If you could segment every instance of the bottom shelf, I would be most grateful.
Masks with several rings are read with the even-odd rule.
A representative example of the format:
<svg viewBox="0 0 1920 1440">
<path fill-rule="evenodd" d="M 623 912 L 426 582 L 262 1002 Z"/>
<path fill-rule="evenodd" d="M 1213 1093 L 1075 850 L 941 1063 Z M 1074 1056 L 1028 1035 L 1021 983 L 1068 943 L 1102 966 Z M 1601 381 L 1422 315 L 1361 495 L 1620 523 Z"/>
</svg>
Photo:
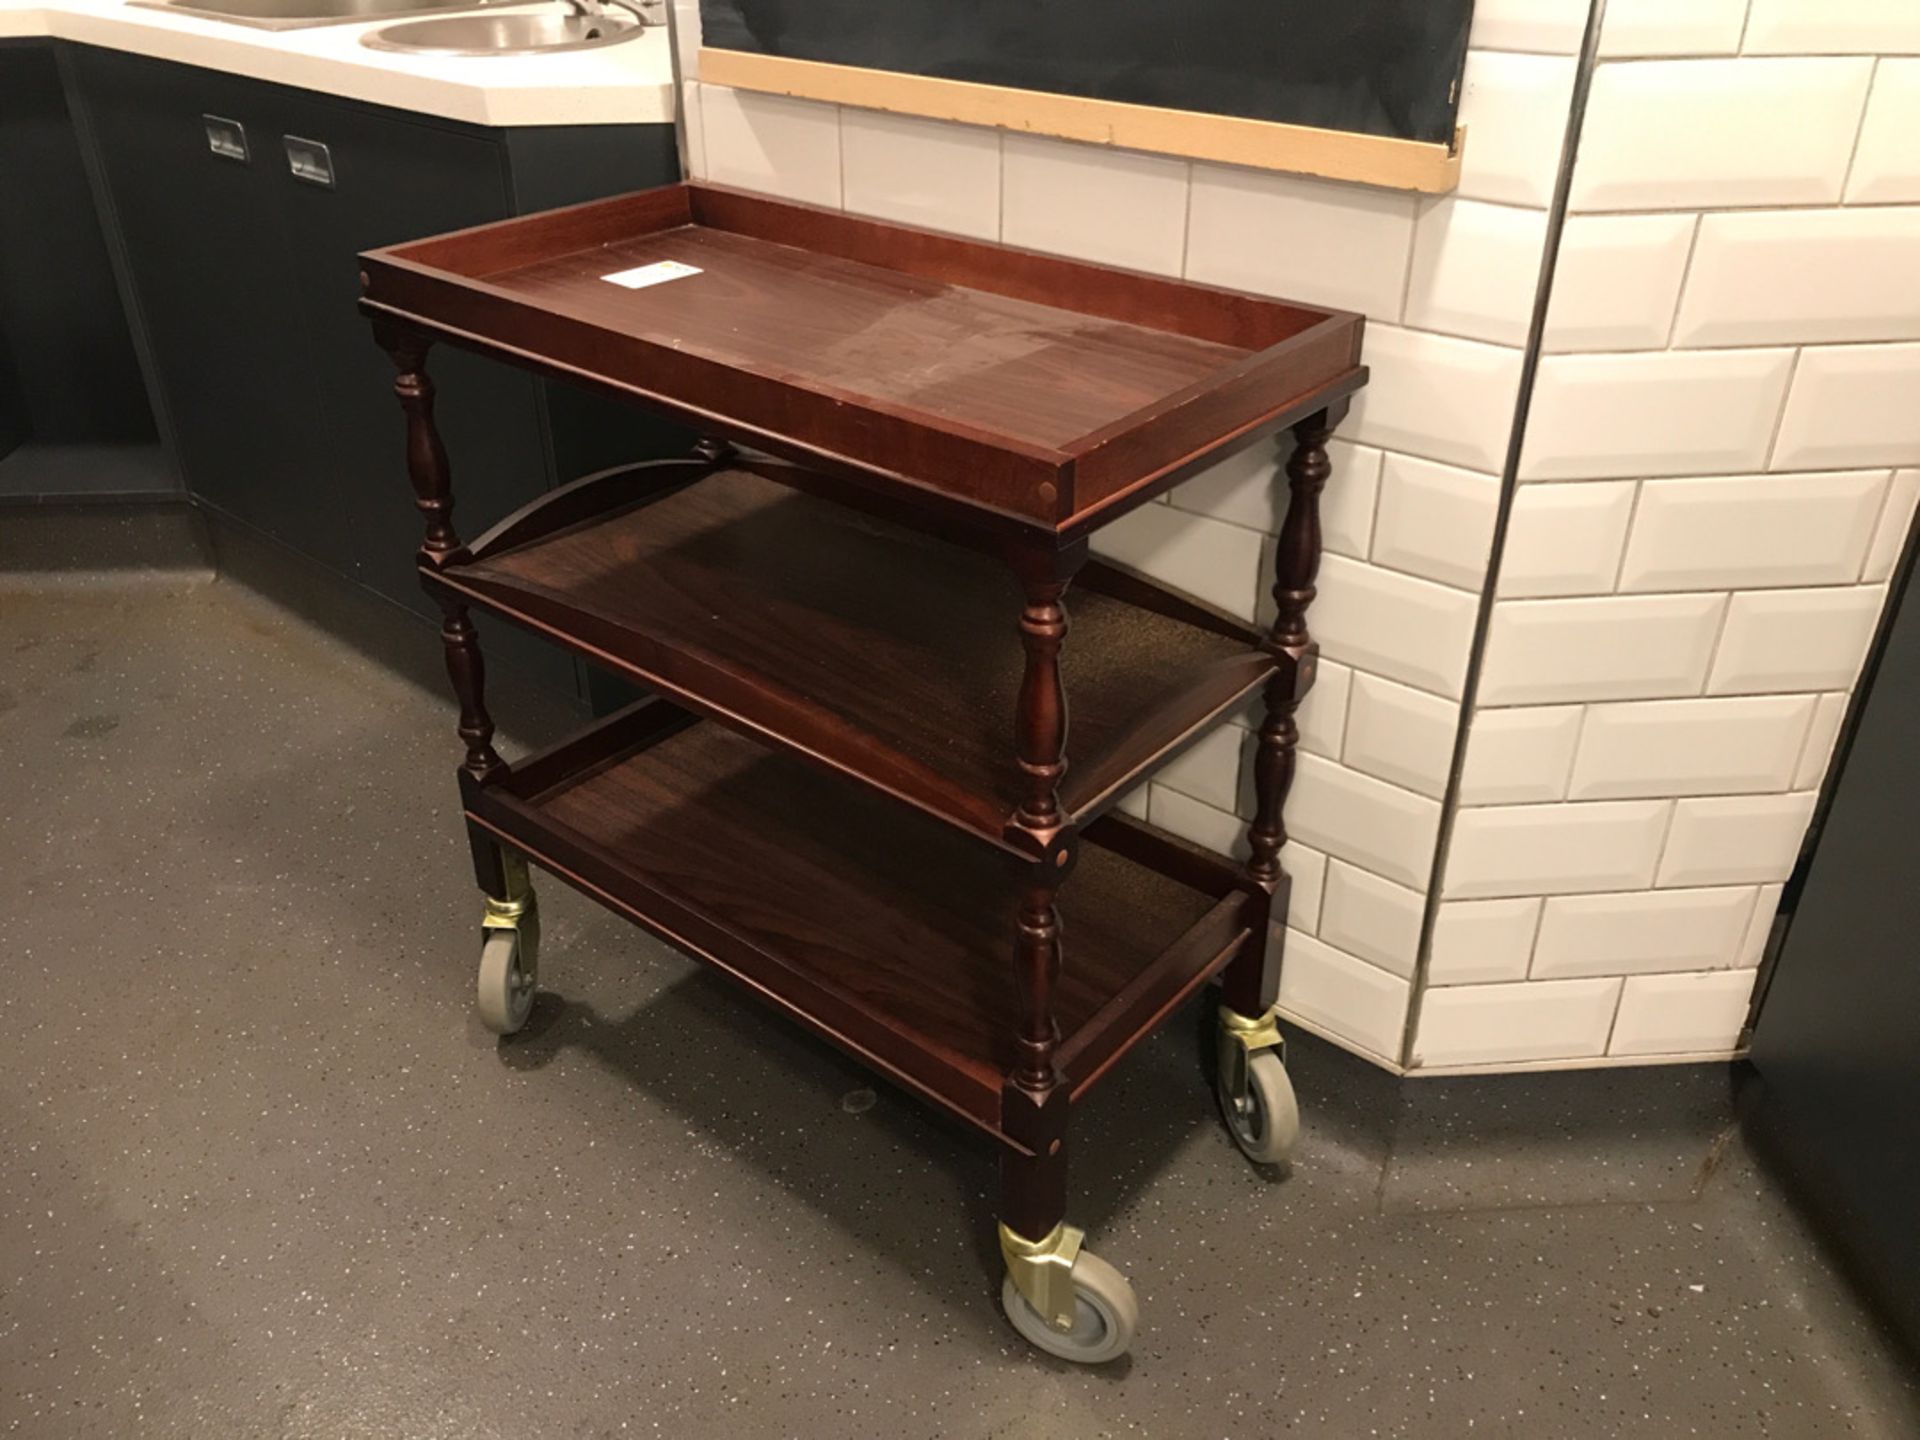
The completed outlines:
<svg viewBox="0 0 1920 1440">
<path fill-rule="evenodd" d="M 558 875 L 743 982 L 844 1048 L 983 1128 L 999 1133 L 1000 1097 L 1017 1021 L 1012 963 L 1018 873 L 1007 856 L 924 816 L 656 700 L 628 709 L 470 796 L 469 816 Z M 1075 1097 L 1230 957 L 1249 936 L 1247 897 L 1226 862 L 1129 820 L 1113 816 L 1088 829 L 1075 870 L 1060 890 L 1064 961 L 1056 993 L 1061 1068 Z"/>
</svg>

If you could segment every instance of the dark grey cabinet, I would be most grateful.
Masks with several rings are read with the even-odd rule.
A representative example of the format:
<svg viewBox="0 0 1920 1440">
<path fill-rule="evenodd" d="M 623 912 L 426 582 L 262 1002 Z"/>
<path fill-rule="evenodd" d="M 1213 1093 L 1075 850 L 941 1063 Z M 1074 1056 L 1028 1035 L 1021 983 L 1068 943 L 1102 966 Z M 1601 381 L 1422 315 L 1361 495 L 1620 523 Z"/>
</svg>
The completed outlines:
<svg viewBox="0 0 1920 1440">
<path fill-rule="evenodd" d="M 59 448 L 155 447 L 158 441 L 143 381 L 53 46 L 40 40 L 0 40 L 0 458 L 25 443 L 47 450 Z M 12 472 L 0 478 L 0 498 L 14 493 Z"/>
<path fill-rule="evenodd" d="M 86 47 L 72 47 L 68 66 L 124 252 L 136 316 L 153 358 L 161 406 L 187 488 L 199 501 L 422 615 L 429 609 L 410 562 L 421 531 L 404 477 L 401 416 L 391 397 L 392 369 L 357 310 L 359 250 L 679 178 L 671 126 L 563 127 L 490 131 L 180 65 Z M 460 467 L 461 527 L 468 536 L 544 490 L 592 467 L 683 449 L 686 440 L 637 412 L 597 398 L 562 394 L 544 382 L 441 346 L 433 354 L 440 424 Z M 521 637 L 503 640 L 503 659 L 570 691 L 577 688 L 571 660 Z"/>
</svg>

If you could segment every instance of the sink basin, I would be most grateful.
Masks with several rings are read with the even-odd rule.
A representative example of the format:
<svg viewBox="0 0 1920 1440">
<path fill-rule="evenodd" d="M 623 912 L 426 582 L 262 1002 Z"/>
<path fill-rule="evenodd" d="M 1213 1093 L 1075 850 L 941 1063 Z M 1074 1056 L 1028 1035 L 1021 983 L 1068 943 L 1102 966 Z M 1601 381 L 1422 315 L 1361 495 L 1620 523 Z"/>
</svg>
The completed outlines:
<svg viewBox="0 0 1920 1440">
<path fill-rule="evenodd" d="M 221 20 L 262 29 L 281 30 L 333 24 L 358 23 L 384 18 L 448 10 L 472 10 L 486 4 L 489 0 L 190 0 L 129 0 L 133 6 Z"/>
<path fill-rule="evenodd" d="M 373 49 L 468 56 L 525 54 L 594 48 L 633 38 L 644 28 L 637 16 L 621 11 L 585 16 L 569 12 L 517 12 L 496 14 L 472 14 L 412 21 L 385 26 L 361 37 L 362 43 Z"/>
</svg>

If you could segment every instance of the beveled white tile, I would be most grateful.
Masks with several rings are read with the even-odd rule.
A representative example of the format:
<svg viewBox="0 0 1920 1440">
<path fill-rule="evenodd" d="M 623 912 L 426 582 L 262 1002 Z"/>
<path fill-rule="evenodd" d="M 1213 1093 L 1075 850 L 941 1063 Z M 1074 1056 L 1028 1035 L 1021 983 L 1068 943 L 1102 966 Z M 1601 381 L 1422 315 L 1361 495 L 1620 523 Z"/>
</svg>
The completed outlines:
<svg viewBox="0 0 1920 1440">
<path fill-rule="evenodd" d="M 1224 811 L 1237 812 L 1241 804 L 1244 758 L 1248 742 L 1247 732 L 1236 727 L 1222 725 L 1206 731 L 1174 758 L 1161 765 L 1153 774 L 1154 781 Z"/>
<path fill-rule="evenodd" d="M 1572 57 L 1469 51 L 1458 118 L 1469 137 L 1463 151 L 1458 195 L 1463 198 L 1542 208 L 1550 204 L 1570 107 L 1575 68 Z"/>
<path fill-rule="evenodd" d="M 1757 895 L 1753 886 L 1560 897 L 1547 899 L 1530 974 L 1535 980 L 1727 968 L 1737 964 Z"/>
<path fill-rule="evenodd" d="M 1477 696 L 1481 704 L 1491 706 L 1595 700 L 1658 698 L 1698 694 L 1707 673 L 1725 604 L 1719 595 L 1677 595 L 1496 602 Z"/>
<path fill-rule="evenodd" d="M 1479 0 L 1474 4 L 1469 42 L 1470 49 L 1508 50 L 1572 55 L 1579 51 L 1587 20 L 1588 0 Z"/>
<path fill-rule="evenodd" d="M 1656 880 L 1661 887 L 1743 884 L 1784 881 L 1792 870 L 1816 800 L 1812 792 L 1787 795 L 1689 798 L 1678 802 Z"/>
<path fill-rule="evenodd" d="M 1334 859 L 1328 865 L 1318 936 L 1328 943 L 1401 976 L 1413 977 L 1425 902 L 1420 893 Z"/>
<path fill-rule="evenodd" d="M 1916 504 L 1920 499 L 1920 470 L 1903 470 L 1895 473 L 1860 577 L 1868 582 L 1883 581 L 1890 578 L 1905 547 L 1912 527 Z"/>
<path fill-rule="evenodd" d="M 1784 890 L 1782 883 L 1760 886 L 1754 911 L 1749 922 L 1736 968 L 1755 969 L 1763 959 Z"/>
<path fill-rule="evenodd" d="M 1384 452 L 1375 448 L 1337 440 L 1328 445 L 1328 457 L 1334 468 L 1321 499 L 1321 513 L 1324 547 L 1334 553 L 1365 560 L 1371 543 L 1379 481 Z"/>
<path fill-rule="evenodd" d="M 1547 598 L 1580 595 L 1606 595 L 1614 589 L 1636 493 L 1633 481 L 1541 483 L 1520 486 L 1512 503 L 1501 558 L 1497 594 L 1509 598 Z"/>
<path fill-rule="evenodd" d="M 1389 453 L 1384 458 L 1371 554 L 1374 562 L 1465 589 L 1478 591 L 1485 581 L 1501 487 L 1497 476 Z"/>
<path fill-rule="evenodd" d="M 1429 991 L 1424 999 L 1413 1049 L 1415 1064 L 1433 1067 L 1580 1058 L 1604 1054 L 1621 983 L 1617 978 L 1446 987 Z"/>
<path fill-rule="evenodd" d="M 1289 501 L 1282 448 L 1269 438 L 1236 448 L 1198 475 L 1169 492 L 1168 501 L 1173 507 L 1274 534 L 1281 528 Z M 1335 552 L 1365 558 L 1370 540 L 1374 501 L 1382 455 L 1379 450 L 1336 438 L 1326 447 L 1332 470 L 1320 500 L 1324 544 Z"/>
<path fill-rule="evenodd" d="M 1697 221 L 1691 214 L 1569 216 L 1564 229 L 1549 306 L 1543 349 L 1549 352 L 1654 349 L 1666 346 L 1679 300 Z"/>
<path fill-rule="evenodd" d="M 1732 55 L 1740 49 L 1748 0 L 1610 0 L 1601 36 L 1600 54 L 1609 60 L 1630 57 Z"/>
<path fill-rule="evenodd" d="M 1920 390 L 1920 343 L 1822 347 L 1804 351 L 1797 366 L 1770 468 L 1780 470 L 1910 465 L 1920 453 L 1920 407 L 1912 399 Z"/>
<path fill-rule="evenodd" d="M 1536 897 L 1478 901 L 1445 901 L 1438 909 L 1428 960 L 1427 983 L 1432 986 L 1479 984 L 1522 980 L 1526 976 L 1543 901 Z"/>
<path fill-rule="evenodd" d="M 1884 586 L 1753 592 L 1733 595 L 1707 689 L 1712 695 L 1849 689 L 1857 678 L 1884 602 Z"/>
<path fill-rule="evenodd" d="M 1875 206 L 1849 209 L 1744 212 L 1703 216 L 1674 332 L 1676 346 L 1811 344 L 1910 339 L 1920 334 L 1920 207 Z"/>
<path fill-rule="evenodd" d="M 1283 1018 L 1295 1017 L 1375 1056 L 1397 1063 L 1410 991 L 1408 981 L 1293 929 L 1286 933 L 1278 1001 Z"/>
<path fill-rule="evenodd" d="M 1163 505 L 1149 504 L 1137 508 L 1095 532 L 1092 543 L 1093 552 L 1252 621 L 1266 590 L 1268 571 L 1263 562 L 1264 538 L 1255 531 Z"/>
<path fill-rule="evenodd" d="M 1567 795 L 1574 800 L 1780 792 L 1790 787 L 1817 703 L 1812 695 L 1734 697 L 1638 702 L 1589 706 Z"/>
<path fill-rule="evenodd" d="M 1302 749 L 1333 759 L 1338 759 L 1343 744 L 1351 684 L 1355 674 L 1350 667 L 1322 658 L 1318 664 L 1314 685 L 1294 713 Z M 1256 710 L 1255 726 L 1259 723 Z"/>
<path fill-rule="evenodd" d="M 1461 810 L 1456 817 L 1443 890 L 1448 900 L 1641 889 L 1652 885 L 1671 804 L 1668 800 L 1489 807 Z"/>
<path fill-rule="evenodd" d="M 1483 203 L 1450 196 L 1427 204 L 1416 229 L 1405 321 L 1409 326 L 1513 345 L 1524 345 L 1532 315 L 1548 219 L 1544 210 Z"/>
<path fill-rule="evenodd" d="M 1477 616 L 1477 600 L 1472 594 L 1330 554 L 1322 560 L 1318 596 L 1308 618 L 1312 629 L 1331 658 L 1451 697 L 1460 696 Z"/>
<path fill-rule="evenodd" d="M 1756 472 L 1767 468 L 1767 451 L 1792 368 L 1794 351 L 1782 349 L 1546 356 L 1541 363 L 1528 424 L 1520 474 L 1522 479 L 1569 479 Z"/>
<path fill-rule="evenodd" d="M 1416 196 L 1404 193 L 1267 171 L 1200 163 L 1195 165 L 1187 245 L 1186 278 L 1333 308 L 1353 310 L 1387 321 L 1399 320 L 1408 257 L 1413 241 Z"/>
<path fill-rule="evenodd" d="M 1213 852 L 1242 861 L 1248 856 L 1247 823 L 1238 816 L 1172 789 L 1156 780 L 1150 783 L 1147 818 L 1149 823 Z"/>
<path fill-rule="evenodd" d="M 1414 888 L 1424 889 L 1429 879 L 1441 810 L 1438 802 L 1372 778 L 1315 755 L 1304 752 L 1298 756 L 1296 777 L 1287 808 L 1288 832 L 1303 843 Z"/>
<path fill-rule="evenodd" d="M 1643 210 L 1834 203 L 1840 196 L 1872 69 L 1868 59 L 1759 59 L 1743 58 L 1651 60 L 1604 64 L 1595 73 L 1570 200 L 1576 211 Z"/>
<path fill-rule="evenodd" d="M 1290 880 L 1290 895 L 1286 925 L 1311 933 L 1317 932 L 1323 903 L 1324 887 L 1328 861 L 1324 854 L 1291 840 L 1280 851 L 1280 860 L 1283 870 Z"/>
<path fill-rule="evenodd" d="M 1472 718 L 1458 798 L 1461 805 L 1541 803 L 1564 799 L 1584 713 L 1582 706 L 1530 706 L 1508 709 L 1481 709 Z"/>
<path fill-rule="evenodd" d="M 1859 576 L 1885 496 L 1888 478 L 1883 472 L 1839 472 L 1718 479 L 1653 480 L 1643 484 L 1619 580 L 1622 592 L 1744 588 L 1848 583 Z"/>
<path fill-rule="evenodd" d="M 1817 789 L 1825 776 L 1841 727 L 1847 713 L 1850 697 L 1844 693 L 1829 693 L 1818 697 L 1816 708 L 1792 783 L 1792 788 L 1798 790 Z"/>
<path fill-rule="evenodd" d="M 1514 349 L 1385 325 L 1369 325 L 1361 357 L 1371 368 L 1370 384 L 1356 396 L 1349 432 L 1357 441 L 1491 473 L 1503 469 L 1518 390 L 1521 354 Z"/>
<path fill-rule="evenodd" d="M 1851 204 L 1920 201 L 1920 146 L 1915 145 L 1914 136 L 1920 133 L 1920 60 L 1883 58 L 1878 64 L 1847 187 L 1846 200 Z"/>
<path fill-rule="evenodd" d="M 1908 0 L 1753 0 L 1744 47 L 1747 53 L 1808 55 L 1829 54 L 1892 54 L 1920 52 L 1920 11 Z"/>
<path fill-rule="evenodd" d="M 1354 674 L 1342 759 L 1347 766 L 1438 799 L 1445 791 L 1459 717 L 1459 704 L 1366 673 Z"/>
<path fill-rule="evenodd" d="M 1182 272 L 1190 169 L 1186 161 L 1009 132 L 1003 139 L 1002 239 L 1005 243 L 1123 267 L 1171 275 Z"/>
<path fill-rule="evenodd" d="M 850 108 L 843 111 L 841 125 L 845 209 L 900 223 L 992 240 L 999 236 L 1001 167 L 999 131 L 949 122 Z"/>
<path fill-rule="evenodd" d="M 1751 971 L 1740 969 L 1696 974 L 1652 975 L 1627 979 L 1608 1051 L 1610 1055 L 1730 1054 L 1736 1050 L 1749 1007 L 1754 977 Z"/>
<path fill-rule="evenodd" d="M 836 208 L 841 204 L 839 111 L 837 106 L 786 97 L 702 84 L 700 104 L 707 178 L 714 182 Z"/>
</svg>

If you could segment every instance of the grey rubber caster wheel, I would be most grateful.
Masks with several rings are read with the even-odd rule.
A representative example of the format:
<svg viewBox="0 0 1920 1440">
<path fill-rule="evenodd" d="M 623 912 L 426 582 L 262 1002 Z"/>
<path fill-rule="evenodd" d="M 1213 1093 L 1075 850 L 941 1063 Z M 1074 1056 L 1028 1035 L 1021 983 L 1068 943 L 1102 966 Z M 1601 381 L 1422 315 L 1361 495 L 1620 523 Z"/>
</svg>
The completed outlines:
<svg viewBox="0 0 1920 1440">
<path fill-rule="evenodd" d="M 1026 1340 L 1057 1358 L 1081 1364 L 1096 1364 L 1116 1359 L 1129 1349 L 1138 1328 L 1138 1305 L 1129 1282 L 1107 1262 L 1083 1249 L 1074 1261 L 1072 1273 L 1076 1299 L 1074 1327 L 1066 1331 L 1055 1330 L 1018 1290 L 1010 1275 L 1003 1280 L 1002 1305 L 1009 1319 Z"/>
<path fill-rule="evenodd" d="M 1249 1058 L 1247 1095 L 1244 1104 L 1222 1090 L 1217 1096 L 1228 1129 L 1243 1152 L 1256 1163 L 1279 1164 L 1289 1159 L 1298 1136 L 1300 1120 L 1295 1092 L 1279 1054 L 1271 1049 L 1257 1052 Z"/>
<path fill-rule="evenodd" d="M 485 930 L 477 984 L 477 1001 L 481 1019 L 489 1030 L 500 1035 L 513 1034 L 523 1027 L 530 1013 L 537 988 L 537 929 L 525 922 L 519 929 L 493 928 Z"/>
</svg>

